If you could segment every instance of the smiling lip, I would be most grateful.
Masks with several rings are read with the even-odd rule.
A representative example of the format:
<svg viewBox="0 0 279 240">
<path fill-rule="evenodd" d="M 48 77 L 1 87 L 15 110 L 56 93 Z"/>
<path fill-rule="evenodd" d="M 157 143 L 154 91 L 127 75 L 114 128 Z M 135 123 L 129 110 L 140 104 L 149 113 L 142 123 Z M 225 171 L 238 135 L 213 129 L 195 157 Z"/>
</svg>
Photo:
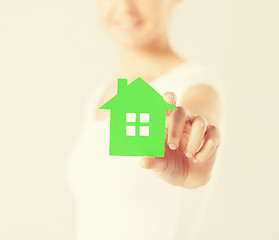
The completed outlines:
<svg viewBox="0 0 279 240">
<path fill-rule="evenodd" d="M 125 30 L 129 30 L 137 28 L 141 23 L 139 20 L 123 20 L 121 21 L 117 21 L 115 25 L 120 28 Z"/>
</svg>

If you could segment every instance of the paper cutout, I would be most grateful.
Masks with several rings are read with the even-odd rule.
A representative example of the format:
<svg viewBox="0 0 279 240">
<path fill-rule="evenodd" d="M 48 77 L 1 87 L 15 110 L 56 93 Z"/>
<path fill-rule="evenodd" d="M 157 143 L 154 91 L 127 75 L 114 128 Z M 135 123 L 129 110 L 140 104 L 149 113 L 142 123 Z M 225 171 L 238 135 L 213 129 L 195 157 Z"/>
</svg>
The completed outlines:
<svg viewBox="0 0 279 240">
<path fill-rule="evenodd" d="M 110 138 L 109 155 L 122 156 L 141 156 L 164 157 L 165 147 L 165 124 L 166 110 L 177 110 L 174 106 L 166 102 L 160 94 L 141 78 L 139 77 L 128 85 L 127 84 L 127 79 L 118 78 L 118 83 L 117 94 L 99 108 L 100 109 L 110 109 Z"/>
</svg>

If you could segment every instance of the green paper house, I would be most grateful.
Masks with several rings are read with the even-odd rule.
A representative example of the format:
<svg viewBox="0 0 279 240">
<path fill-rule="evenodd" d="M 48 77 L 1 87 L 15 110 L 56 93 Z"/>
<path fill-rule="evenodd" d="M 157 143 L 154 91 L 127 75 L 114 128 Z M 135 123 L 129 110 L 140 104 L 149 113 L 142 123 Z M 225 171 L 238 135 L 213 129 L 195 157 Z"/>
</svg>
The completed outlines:
<svg viewBox="0 0 279 240">
<path fill-rule="evenodd" d="M 109 155 L 128 156 L 141 156 L 164 157 L 165 145 L 165 122 L 166 110 L 177 110 L 174 106 L 166 102 L 161 95 L 140 77 L 139 77 L 128 85 L 127 84 L 127 79 L 118 79 L 118 83 L 117 94 L 98 109 L 110 109 L 110 138 Z"/>
</svg>

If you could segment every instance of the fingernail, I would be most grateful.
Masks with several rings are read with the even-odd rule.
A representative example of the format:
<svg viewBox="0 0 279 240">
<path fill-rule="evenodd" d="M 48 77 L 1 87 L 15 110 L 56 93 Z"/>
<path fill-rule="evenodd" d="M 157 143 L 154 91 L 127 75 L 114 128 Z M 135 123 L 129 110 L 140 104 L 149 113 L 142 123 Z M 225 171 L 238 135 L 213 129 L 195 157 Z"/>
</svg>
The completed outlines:
<svg viewBox="0 0 279 240">
<path fill-rule="evenodd" d="M 174 144 L 169 144 L 169 148 L 172 150 L 174 150 L 178 147 Z"/>
<path fill-rule="evenodd" d="M 195 157 L 193 160 L 194 163 L 197 163 L 198 161 L 197 157 L 196 159 Z"/>
<path fill-rule="evenodd" d="M 192 153 L 186 152 L 185 156 L 186 154 L 186 157 L 190 158 L 188 157 L 192 157 Z"/>
<path fill-rule="evenodd" d="M 170 97 L 174 100 L 176 100 L 176 95 L 172 93 L 168 93 L 167 96 L 168 97 Z"/>
</svg>

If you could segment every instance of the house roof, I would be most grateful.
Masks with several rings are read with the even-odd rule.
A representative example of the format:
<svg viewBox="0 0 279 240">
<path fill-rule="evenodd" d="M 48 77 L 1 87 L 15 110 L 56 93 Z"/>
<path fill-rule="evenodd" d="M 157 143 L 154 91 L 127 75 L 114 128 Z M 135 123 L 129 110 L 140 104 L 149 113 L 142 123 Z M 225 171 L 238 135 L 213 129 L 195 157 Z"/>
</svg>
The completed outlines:
<svg viewBox="0 0 279 240">
<path fill-rule="evenodd" d="M 136 110 L 145 110 L 149 109 L 164 110 L 177 110 L 174 106 L 166 102 L 160 94 L 141 78 L 139 77 L 128 85 L 127 84 L 127 79 L 118 79 L 118 85 L 117 94 L 99 108 L 100 109 L 111 109 Z"/>
</svg>

